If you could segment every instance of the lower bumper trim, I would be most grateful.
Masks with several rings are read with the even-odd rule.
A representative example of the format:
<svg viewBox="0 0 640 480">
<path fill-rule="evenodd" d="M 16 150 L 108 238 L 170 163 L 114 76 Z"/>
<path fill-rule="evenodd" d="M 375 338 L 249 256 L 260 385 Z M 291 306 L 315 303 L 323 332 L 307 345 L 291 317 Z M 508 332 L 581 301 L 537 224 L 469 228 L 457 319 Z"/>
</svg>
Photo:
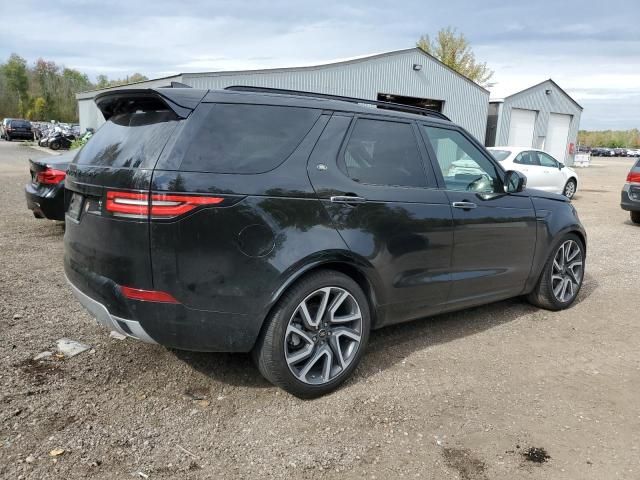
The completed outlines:
<svg viewBox="0 0 640 480">
<path fill-rule="evenodd" d="M 81 291 L 65 276 L 66 279 L 71 288 L 74 295 L 78 300 L 96 319 L 97 323 L 110 330 L 116 331 L 121 334 L 147 343 L 156 344 L 157 342 L 151 338 L 137 321 L 122 318 L 112 315 L 104 305 L 85 294 Z"/>
</svg>

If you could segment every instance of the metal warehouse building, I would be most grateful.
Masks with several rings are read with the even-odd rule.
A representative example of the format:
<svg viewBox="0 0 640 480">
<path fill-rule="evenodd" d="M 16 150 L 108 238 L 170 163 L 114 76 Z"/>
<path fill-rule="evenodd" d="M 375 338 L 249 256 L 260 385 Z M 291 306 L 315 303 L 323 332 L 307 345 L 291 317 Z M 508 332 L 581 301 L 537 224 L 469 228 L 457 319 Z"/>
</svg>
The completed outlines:
<svg viewBox="0 0 640 480">
<path fill-rule="evenodd" d="M 553 81 L 550 79 L 502 99 L 490 100 L 489 113 L 485 143 L 486 146 L 514 146 L 539 148 L 549 153 L 561 162 L 572 165 L 581 115 L 583 108 Z"/>
<path fill-rule="evenodd" d="M 374 100 L 382 100 L 430 108 L 440 111 L 465 128 L 481 142 L 485 137 L 489 98 L 489 91 L 451 69 L 432 56 L 417 48 L 411 48 L 322 65 L 303 67 L 240 71 L 197 73 L 186 73 L 164 78 L 136 83 L 135 87 L 158 87 L 167 86 L 172 82 L 179 82 L 199 89 L 221 89 L 233 85 L 245 85 L 307 91 L 355 97 Z M 109 89 L 77 93 L 81 129 L 98 127 L 105 121 L 92 99 L 100 92 L 132 86 L 122 86 Z"/>
</svg>

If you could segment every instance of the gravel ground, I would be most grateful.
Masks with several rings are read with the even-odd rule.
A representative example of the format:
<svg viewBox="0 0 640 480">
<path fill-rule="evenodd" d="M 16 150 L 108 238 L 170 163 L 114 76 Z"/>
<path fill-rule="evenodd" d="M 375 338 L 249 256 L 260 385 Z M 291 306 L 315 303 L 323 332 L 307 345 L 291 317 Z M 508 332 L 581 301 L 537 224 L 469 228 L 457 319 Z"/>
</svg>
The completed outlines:
<svg viewBox="0 0 640 480">
<path fill-rule="evenodd" d="M 587 274 L 579 300 L 571 310 L 555 313 L 538 310 L 516 299 L 373 332 L 368 352 L 353 378 L 336 393 L 314 401 L 301 401 L 271 386 L 261 378 L 246 355 L 184 353 L 128 340 L 113 339 L 82 310 L 65 284 L 61 262 L 63 226 L 34 218 L 24 205 L 23 186 L 28 178 L 27 158 L 43 154 L 16 143 L 0 142 L 0 248 L 3 266 L 0 270 L 0 477 L 8 479 L 221 478 L 456 478 L 464 480 L 493 479 L 640 479 L 640 328 L 637 311 L 640 262 L 640 228 L 631 224 L 627 213 L 619 209 L 619 191 L 632 161 L 625 159 L 597 159 L 591 168 L 580 170 L 581 190 L 574 201 L 589 234 Z M 87 343 L 92 349 L 72 358 L 34 361 L 32 357 L 44 351 L 55 351 L 56 340 L 65 337 Z"/>
</svg>

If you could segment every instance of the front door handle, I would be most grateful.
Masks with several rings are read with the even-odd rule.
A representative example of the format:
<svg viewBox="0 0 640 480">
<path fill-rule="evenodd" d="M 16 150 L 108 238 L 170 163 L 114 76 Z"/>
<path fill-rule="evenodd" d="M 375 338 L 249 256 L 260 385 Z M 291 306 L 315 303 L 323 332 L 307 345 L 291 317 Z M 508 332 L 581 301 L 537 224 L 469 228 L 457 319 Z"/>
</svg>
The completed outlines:
<svg viewBox="0 0 640 480">
<path fill-rule="evenodd" d="M 341 196 L 331 196 L 329 200 L 333 203 L 354 204 L 365 203 L 366 199 L 362 197 L 356 196 L 345 195 Z"/>
<path fill-rule="evenodd" d="M 453 202 L 452 205 L 455 208 L 466 209 L 473 209 L 477 207 L 477 205 L 472 202 L 462 201 L 460 202 Z"/>
</svg>

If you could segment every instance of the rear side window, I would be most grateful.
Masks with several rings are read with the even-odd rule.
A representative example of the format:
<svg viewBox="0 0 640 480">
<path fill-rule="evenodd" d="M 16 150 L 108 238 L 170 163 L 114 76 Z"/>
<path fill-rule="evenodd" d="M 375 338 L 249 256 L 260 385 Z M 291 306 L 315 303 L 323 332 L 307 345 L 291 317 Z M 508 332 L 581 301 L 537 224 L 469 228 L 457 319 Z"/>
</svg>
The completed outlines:
<svg viewBox="0 0 640 480">
<path fill-rule="evenodd" d="M 171 111 L 165 110 L 157 111 L 139 111 L 114 115 L 98 130 L 81 150 L 76 158 L 76 163 L 82 165 L 90 165 L 121 168 L 153 168 L 160 153 L 177 124 L 179 118 Z"/>
<path fill-rule="evenodd" d="M 526 151 L 519 154 L 514 161 L 515 164 L 538 166 L 540 165 L 538 153 L 534 151 Z"/>
<path fill-rule="evenodd" d="M 262 105 L 228 104 L 214 104 L 206 118 L 195 133 L 195 139 L 188 147 L 181 167 L 182 171 L 200 171 L 216 173 L 229 173 L 252 174 L 267 172 L 277 167 L 289 157 L 311 129 L 321 114 L 320 110 L 315 109 Z"/>
<path fill-rule="evenodd" d="M 347 144 L 341 163 L 341 167 L 351 179 L 357 182 L 369 184 L 414 187 L 424 187 L 427 183 L 415 135 L 411 124 L 367 119 L 358 119 Z"/>
<path fill-rule="evenodd" d="M 501 162 L 511 155 L 511 151 L 507 150 L 495 150 L 491 149 L 489 151 L 495 159 Z"/>
</svg>

